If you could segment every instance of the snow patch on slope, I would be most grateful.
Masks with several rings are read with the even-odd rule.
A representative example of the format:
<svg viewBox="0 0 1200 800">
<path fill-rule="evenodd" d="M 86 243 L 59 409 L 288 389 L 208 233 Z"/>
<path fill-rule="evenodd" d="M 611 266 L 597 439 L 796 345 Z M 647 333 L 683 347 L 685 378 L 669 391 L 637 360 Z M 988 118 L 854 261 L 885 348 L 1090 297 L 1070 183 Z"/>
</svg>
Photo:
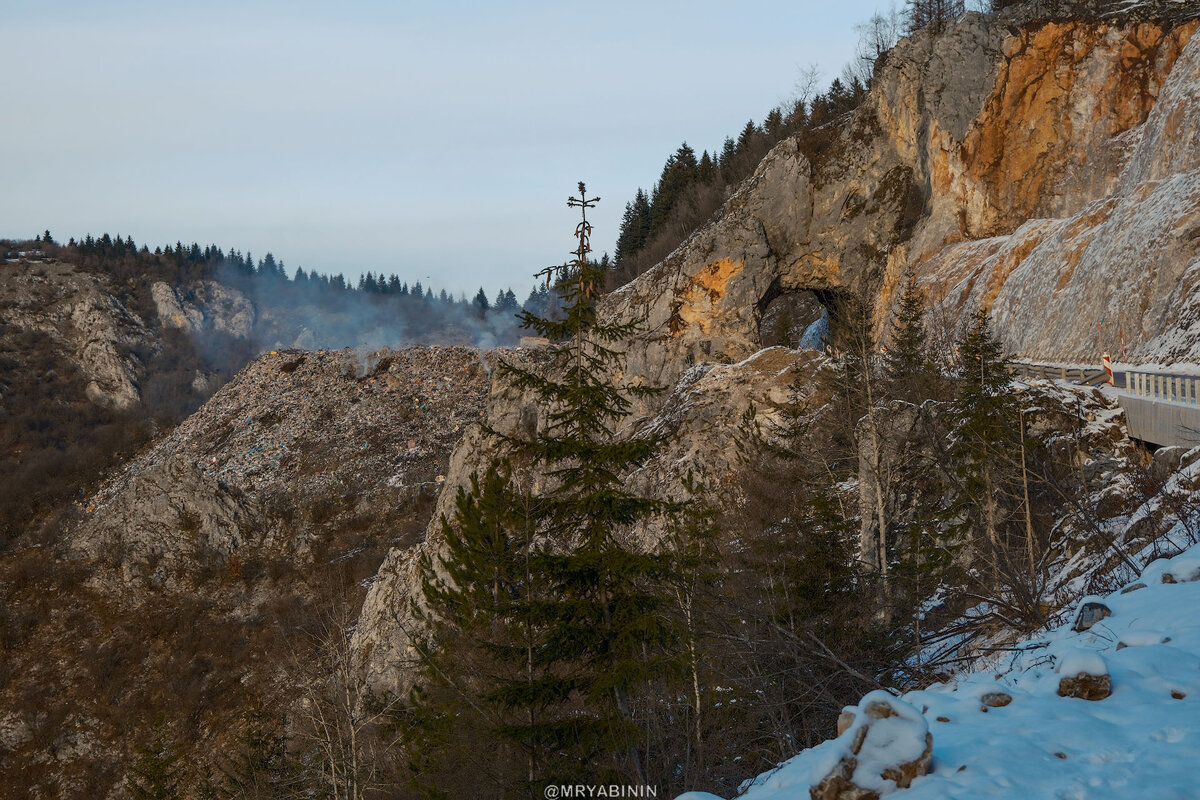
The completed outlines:
<svg viewBox="0 0 1200 800">
<path fill-rule="evenodd" d="M 1085 632 L 1074 632 L 1068 623 L 1041 637 L 1020 642 L 1012 660 L 1000 671 L 960 675 L 952 681 L 890 699 L 897 708 L 916 708 L 933 736 L 932 770 L 904 791 L 885 785 L 860 786 L 911 800 L 942 800 L 950 798 L 1197 798 L 1196 765 L 1200 764 L 1200 544 L 1179 555 L 1151 563 L 1136 582 L 1103 599 L 1113 614 Z M 743 800 L 809 800 L 810 792 L 838 761 L 851 730 L 803 753 L 749 783 Z M 1058 696 L 1059 681 L 1072 674 L 1110 674 L 1113 694 L 1101 701 Z M 912 735 L 898 734 L 879 757 L 892 762 L 910 756 Z M 1007 705 L 992 708 L 980 701 L 985 695 L 1000 692 L 1013 698 Z M 862 708 L 877 692 L 863 698 Z"/>
</svg>

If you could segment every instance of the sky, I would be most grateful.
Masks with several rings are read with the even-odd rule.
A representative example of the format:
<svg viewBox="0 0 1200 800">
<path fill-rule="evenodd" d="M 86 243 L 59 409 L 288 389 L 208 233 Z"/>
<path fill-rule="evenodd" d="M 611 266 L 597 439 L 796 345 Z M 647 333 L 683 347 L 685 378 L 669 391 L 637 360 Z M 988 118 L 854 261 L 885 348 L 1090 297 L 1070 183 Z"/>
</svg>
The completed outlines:
<svg viewBox="0 0 1200 800">
<path fill-rule="evenodd" d="M 109 232 L 154 246 L 179 241 L 274 255 L 288 266 L 349 276 L 378 271 L 457 293 L 513 286 L 522 296 L 533 283 L 532 272 L 568 259 L 577 218 L 564 202 L 581 179 L 602 200 L 593 216 L 595 252 L 612 249 L 622 211 L 639 186 L 650 189 L 667 158 L 685 139 L 699 154 L 793 97 L 803 69 L 819 64 L 827 83 L 853 55 L 856 25 L 887 4 L 886 0 L 693 2 L 418 2 L 373 0 L 250 2 L 159 0 L 0 0 L 0 109 L 0 237 L 24 238 L 49 229 L 57 240 Z"/>
</svg>

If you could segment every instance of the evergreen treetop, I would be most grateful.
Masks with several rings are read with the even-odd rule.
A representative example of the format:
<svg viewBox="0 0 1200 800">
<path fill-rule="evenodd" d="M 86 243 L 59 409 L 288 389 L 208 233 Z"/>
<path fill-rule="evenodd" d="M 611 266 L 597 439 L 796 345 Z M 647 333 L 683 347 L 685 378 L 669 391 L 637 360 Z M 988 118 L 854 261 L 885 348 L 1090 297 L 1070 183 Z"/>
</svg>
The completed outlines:
<svg viewBox="0 0 1200 800">
<path fill-rule="evenodd" d="M 166 738 L 165 724 L 159 722 L 155 726 L 151 740 L 137 749 L 137 758 L 130 768 L 126 781 L 126 790 L 134 800 L 177 800 L 180 796 L 180 771 L 177 766 L 180 756 Z"/>
<path fill-rule="evenodd" d="M 927 330 L 925 324 L 925 302 L 914 275 L 909 274 L 899 301 L 899 307 L 892 324 L 890 346 L 884 355 L 884 364 L 887 376 L 892 383 L 893 395 L 914 402 L 933 396 L 938 373 L 929 352 Z"/>
</svg>

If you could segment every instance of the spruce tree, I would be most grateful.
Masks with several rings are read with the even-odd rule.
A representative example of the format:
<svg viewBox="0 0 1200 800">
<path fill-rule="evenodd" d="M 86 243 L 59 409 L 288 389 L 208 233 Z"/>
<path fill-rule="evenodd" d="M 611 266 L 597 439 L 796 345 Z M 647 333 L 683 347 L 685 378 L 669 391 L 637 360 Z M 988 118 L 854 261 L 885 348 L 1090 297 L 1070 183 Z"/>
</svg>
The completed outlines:
<svg viewBox="0 0 1200 800">
<path fill-rule="evenodd" d="M 489 774 L 496 788 L 528 791 L 558 744 L 536 733 L 549 716 L 542 695 L 558 678 L 543 649 L 545 625 L 538 610 L 548 597 L 543 572 L 538 568 L 531 498 L 518 490 L 507 468 L 492 463 L 483 476 L 472 475 L 470 488 L 457 491 L 454 518 L 441 520 L 445 544 L 443 555 L 422 561 L 422 588 L 434 630 L 434 643 L 426 650 L 430 677 L 421 700 L 426 712 L 409 731 L 409 751 L 421 755 L 428 780 L 442 780 L 439 769 L 459 770 L 468 761 Z M 559 692 L 566 695 L 572 686 L 559 684 Z M 486 738 L 490 746 L 478 746 Z"/>
<path fill-rule="evenodd" d="M 165 724 L 160 721 L 154 727 L 152 740 L 137 749 L 137 758 L 129 770 L 129 774 L 126 778 L 126 789 L 133 800 L 177 800 L 180 796 L 179 782 L 180 772 L 177 766 L 180 757 L 166 738 Z"/>
<path fill-rule="evenodd" d="M 653 454 L 660 441 L 654 436 L 615 437 L 617 423 L 630 412 L 634 400 L 652 393 L 644 386 L 612 380 L 621 370 L 624 355 L 615 348 L 637 330 L 637 323 L 613 324 L 597 319 L 597 303 L 605 275 L 589 257 L 592 227 L 585 213 L 597 203 L 579 183 L 580 196 L 567 202 L 582 212 L 571 262 L 538 273 L 563 303 L 555 319 L 525 310 L 520 316 L 524 326 L 554 342 L 544 370 L 502 361 L 501 370 L 515 388 L 535 394 L 543 408 L 544 427 L 530 438 L 503 436 L 513 458 L 539 467 L 549 484 L 539 495 L 520 500 L 505 467 L 495 466 L 458 497 L 455 520 L 446 527 L 446 554 L 437 570 L 426 564 L 426 594 L 433 614 L 444 618 L 443 643 L 463 636 L 478 655 L 470 676 L 444 678 L 499 740 L 522 747 L 526 757 L 528 787 L 580 780 L 646 782 L 644 755 L 639 746 L 635 702 L 651 683 L 669 683 L 680 672 L 679 625 L 669 614 L 677 566 L 668 546 L 651 550 L 629 540 L 630 532 L 657 515 L 671 515 L 675 506 L 625 490 L 622 479 Z"/>
<path fill-rule="evenodd" d="M 615 425 L 631 410 L 633 400 L 653 393 L 643 385 L 613 381 L 623 365 L 623 354 L 613 347 L 637 332 L 637 323 L 614 324 L 599 320 L 596 311 L 604 273 L 588 257 L 592 227 L 585 214 L 600 198 L 589 198 L 581 181 L 578 196 L 567 203 L 582 211 L 572 262 L 538 273 L 554 284 L 565 305 L 560 321 L 522 314 L 523 324 L 557 343 L 548 372 L 535 372 L 510 363 L 501 366 L 517 387 L 535 392 L 547 410 L 547 425 L 533 440 L 512 440 L 515 449 L 543 467 L 555 485 L 552 492 L 542 498 L 540 516 L 549 538 L 539 560 L 552 581 L 554 598 L 544 609 L 548 621 L 547 652 L 574 672 L 574 692 L 584 711 L 570 720 L 570 743 L 584 764 L 604 754 L 627 754 L 626 763 L 616 769 L 628 778 L 646 779 L 631 707 L 631 696 L 653 678 L 661 678 L 676 663 L 670 647 L 677 634 L 663 613 L 668 603 L 672 560 L 668 552 L 649 552 L 625 538 L 627 531 L 670 509 L 662 502 L 627 491 L 622 479 L 657 450 L 659 438 L 647 435 L 615 439 Z"/>
<path fill-rule="evenodd" d="M 957 490 L 949 510 L 966 542 L 975 547 L 989 569 L 992 590 L 998 587 L 1005 554 L 1004 549 L 1005 528 L 1015 512 L 1012 501 L 1015 476 L 1013 466 L 1019 460 L 1020 440 L 1019 404 L 1010 389 L 1011 378 L 1002 344 L 992 332 L 987 312 L 981 309 L 973 315 L 970 325 L 959 341 L 959 390 L 954 405 L 950 457 Z"/>
<path fill-rule="evenodd" d="M 892 325 L 890 346 L 885 354 L 884 365 L 893 395 L 908 401 L 918 403 L 931 397 L 936 391 L 937 373 L 928 350 L 924 298 L 919 289 L 914 275 L 910 274 L 907 279 L 900 299 L 897 313 Z"/>
</svg>

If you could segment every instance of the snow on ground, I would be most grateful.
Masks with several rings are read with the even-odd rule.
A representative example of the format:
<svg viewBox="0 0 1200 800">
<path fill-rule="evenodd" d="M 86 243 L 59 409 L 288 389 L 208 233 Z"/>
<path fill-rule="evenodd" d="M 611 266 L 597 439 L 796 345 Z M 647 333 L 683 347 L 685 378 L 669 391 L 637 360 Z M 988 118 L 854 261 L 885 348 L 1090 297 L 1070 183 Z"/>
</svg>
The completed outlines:
<svg viewBox="0 0 1200 800">
<path fill-rule="evenodd" d="M 999 672 L 963 674 L 950 682 L 903 695 L 903 701 L 921 712 L 934 738 L 931 774 L 917 778 L 910 789 L 882 786 L 882 794 L 910 800 L 1001 798 L 1072 800 L 1200 798 L 1200 544 L 1173 558 L 1151 562 L 1137 580 L 1105 598 L 1084 598 L 1081 603 L 1101 601 L 1112 613 L 1083 632 L 1073 631 L 1074 613 L 1066 624 L 1037 639 L 1026 640 Z M 745 800 L 809 800 L 811 789 L 845 751 L 856 732 L 854 725 L 841 736 L 806 751 L 751 782 L 741 797 Z M 1078 674 L 1108 673 L 1113 694 L 1095 701 L 1058 696 L 1059 680 Z M 997 707 L 983 704 L 985 694 L 1011 696 L 1011 703 Z M 900 735 L 895 761 L 908 757 L 913 743 Z M 679 800 L 713 797 L 693 792 Z"/>
</svg>

